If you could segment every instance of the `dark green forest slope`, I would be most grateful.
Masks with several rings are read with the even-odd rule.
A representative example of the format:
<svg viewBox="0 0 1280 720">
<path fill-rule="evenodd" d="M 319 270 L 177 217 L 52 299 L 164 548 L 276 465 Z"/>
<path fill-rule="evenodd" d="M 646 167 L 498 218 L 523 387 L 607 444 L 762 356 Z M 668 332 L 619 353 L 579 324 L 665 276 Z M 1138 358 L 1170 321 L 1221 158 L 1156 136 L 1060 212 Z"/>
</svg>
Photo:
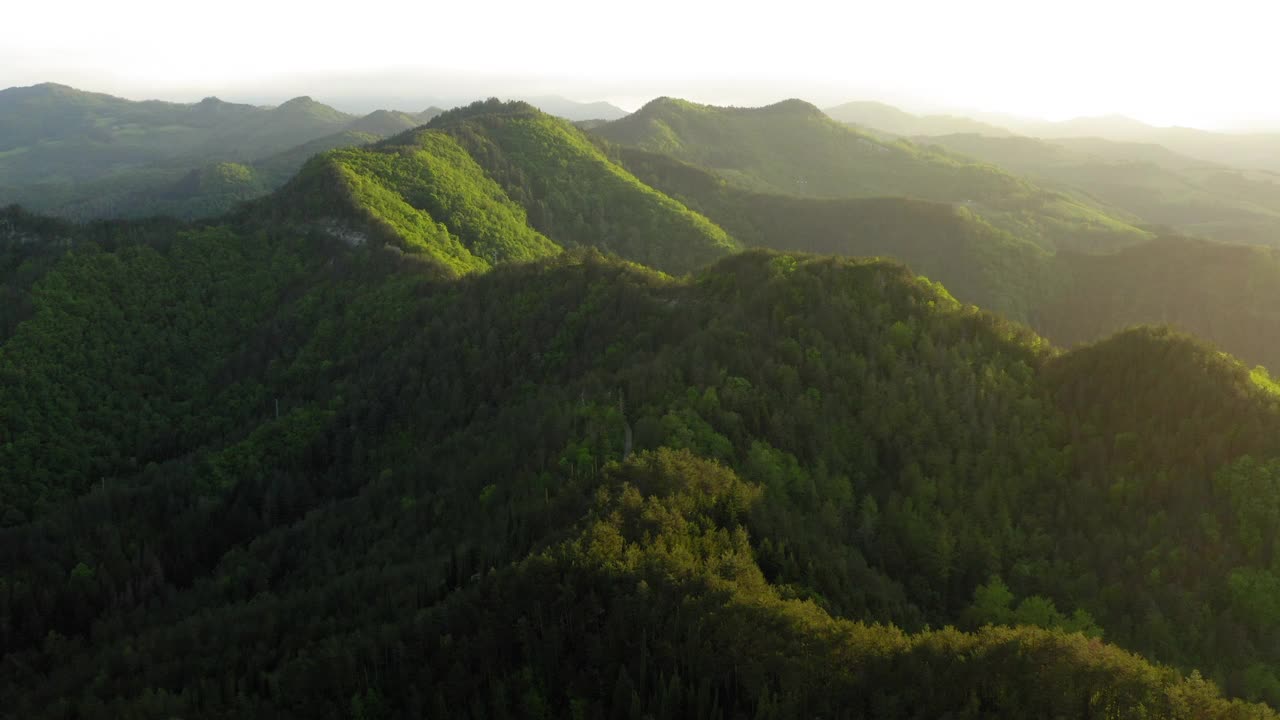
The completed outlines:
<svg viewBox="0 0 1280 720">
<path fill-rule="evenodd" d="M 748 189 L 794 195 L 832 198 L 902 196 L 964 205 L 997 227 L 1045 247 L 1090 250 L 1113 248 L 1147 239 L 1148 234 L 1094 204 L 1044 189 L 992 166 L 932 151 L 906 141 L 886 142 L 837 122 L 806 102 L 790 100 L 762 108 L 720 108 L 660 97 L 626 118 L 595 128 L 592 132 L 612 142 L 664 154 L 713 170 L 732 182 Z"/>
<path fill-rule="evenodd" d="M 1062 253 L 1055 258 L 1054 271 L 1061 289 L 1036 310 L 1033 325 L 1058 343 L 1071 344 L 1094 340 L 1125 326 L 1147 323 L 1172 324 L 1218 344 L 1252 364 L 1260 363 L 1271 369 L 1280 369 L 1280 249 L 1219 243 L 1198 239 L 1169 237 L 1102 256 Z"/>
<path fill-rule="evenodd" d="M 321 228 L 251 216 L 216 227 L 126 223 L 68 226 L 9 211 L 1 224 L 0 289 L 25 309 L 7 320 L 0 352 L 0 521 L 0 708 L 16 717 L 438 717 L 1273 717 L 1269 709 L 1220 699 L 1213 682 L 1235 695 L 1280 702 L 1273 601 L 1280 397 L 1270 380 L 1195 340 L 1158 330 L 1135 331 L 1064 354 L 1026 330 L 964 305 L 896 263 L 750 251 L 678 280 L 589 250 L 457 276 L 441 264 L 371 239 L 354 247 Z M 545 135 L 539 115 L 526 127 L 487 128 L 475 117 L 450 119 L 518 168 L 537 152 L 500 139 Z"/>
</svg>

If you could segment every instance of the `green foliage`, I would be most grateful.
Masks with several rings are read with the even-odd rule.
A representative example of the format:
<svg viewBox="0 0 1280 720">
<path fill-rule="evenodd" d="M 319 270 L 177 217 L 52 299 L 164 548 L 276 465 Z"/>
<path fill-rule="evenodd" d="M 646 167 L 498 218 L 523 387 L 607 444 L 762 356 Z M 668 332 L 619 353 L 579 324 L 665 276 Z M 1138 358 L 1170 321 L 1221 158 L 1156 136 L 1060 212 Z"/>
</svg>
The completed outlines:
<svg viewBox="0 0 1280 720">
<path fill-rule="evenodd" d="M 304 214 L 313 217 L 325 212 L 338 221 L 353 221 L 357 232 L 366 232 L 411 252 L 423 253 L 456 272 L 480 271 L 500 262 L 528 260 L 558 252 L 558 246 L 528 226 L 523 209 L 511 201 L 458 144 L 440 133 L 422 132 L 400 144 L 384 144 L 376 148 L 334 151 L 315 158 L 275 204 L 298 198 Z"/>
<path fill-rule="evenodd" d="M 990 582 L 975 589 L 973 602 L 965 613 L 968 620 L 977 625 L 995 624 L 1017 626 L 1033 626 L 1073 633 L 1078 632 L 1091 637 L 1101 637 L 1102 631 L 1086 611 L 1078 609 L 1069 616 L 1059 612 L 1053 601 L 1041 596 L 1030 596 L 1013 605 L 1014 596 L 999 577 L 993 577 Z"/>
</svg>

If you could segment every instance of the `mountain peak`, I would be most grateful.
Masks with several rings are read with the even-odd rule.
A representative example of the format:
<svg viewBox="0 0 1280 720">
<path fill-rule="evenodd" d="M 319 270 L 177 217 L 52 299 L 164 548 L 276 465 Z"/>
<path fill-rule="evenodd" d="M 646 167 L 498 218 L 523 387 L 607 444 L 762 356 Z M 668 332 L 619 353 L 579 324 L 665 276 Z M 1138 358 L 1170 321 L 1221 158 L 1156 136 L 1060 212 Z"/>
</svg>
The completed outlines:
<svg viewBox="0 0 1280 720">
<path fill-rule="evenodd" d="M 209 96 L 204 98 L 193 106 L 193 109 L 204 112 L 210 112 L 225 109 L 235 105 L 225 101 L 215 96 Z"/>
<path fill-rule="evenodd" d="M 291 109 L 301 109 L 321 105 L 310 96 L 298 96 L 287 101 L 276 108 L 280 110 Z"/>
<path fill-rule="evenodd" d="M 810 102 L 794 98 L 780 101 L 776 103 L 758 108 L 759 111 L 765 113 L 810 116 L 823 116 L 824 114 L 819 108 Z"/>
<path fill-rule="evenodd" d="M 85 95 L 89 94 L 66 85 L 50 82 L 46 82 L 28 86 L 12 87 L 0 90 L 0 95 L 26 96 L 24 97 Z"/>
<path fill-rule="evenodd" d="M 661 96 L 648 102 L 634 113 L 639 116 L 687 112 L 744 112 L 779 115 L 822 116 L 822 111 L 813 104 L 803 100 L 792 98 L 761 107 L 726 107 L 702 104 L 666 96 Z"/>
<path fill-rule="evenodd" d="M 444 112 L 432 118 L 429 124 L 432 127 L 441 127 L 470 118 L 487 115 L 544 115 L 542 111 L 527 102 L 518 100 L 504 101 L 492 96 L 486 100 L 476 101 L 468 105 L 454 108 Z"/>
<path fill-rule="evenodd" d="M 76 91 L 76 89 L 68 85 L 52 82 L 45 82 L 31 86 L 29 89 L 48 92 L 55 92 Z"/>
<path fill-rule="evenodd" d="M 668 96 L 660 96 L 648 102 L 635 112 L 638 115 L 652 113 L 663 110 L 698 109 L 705 109 L 710 107 L 685 100 Z"/>
<path fill-rule="evenodd" d="M 415 127 L 424 123 L 402 112 L 383 109 L 378 109 L 354 121 L 346 127 L 347 131 L 363 132 L 383 137 L 387 137 Z"/>
</svg>

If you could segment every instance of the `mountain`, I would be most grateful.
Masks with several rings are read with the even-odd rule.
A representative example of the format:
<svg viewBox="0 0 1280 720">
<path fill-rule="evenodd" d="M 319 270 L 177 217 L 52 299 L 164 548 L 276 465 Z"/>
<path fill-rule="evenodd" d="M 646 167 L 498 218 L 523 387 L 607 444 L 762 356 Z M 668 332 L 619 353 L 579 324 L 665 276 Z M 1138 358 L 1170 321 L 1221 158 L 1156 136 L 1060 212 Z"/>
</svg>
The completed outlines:
<svg viewBox="0 0 1280 720">
<path fill-rule="evenodd" d="M 386 137 L 426 123 L 441 111 L 434 107 L 417 114 L 382 110 L 357 119 L 305 96 L 272 108 L 235 104 L 210 97 L 191 105 L 152 101 L 137 102 L 52 84 L 0 91 L 0 204 L 14 203 L 73 219 L 140 216 L 159 213 L 188 217 L 213 216 L 227 211 L 243 200 L 258 197 L 284 183 L 314 152 Z M 201 178 L 222 178 L 205 192 Z"/>
<path fill-rule="evenodd" d="M 371 113 L 354 121 L 345 128 L 346 132 L 364 133 L 381 137 L 388 137 L 425 124 L 444 111 L 439 108 L 433 107 L 418 113 L 406 113 L 397 111 L 379 110 Z"/>
<path fill-rule="evenodd" d="M 1181 155 L 1204 162 L 1252 171 L 1280 172 L 1280 133 L 1254 133 L 1215 132 L 1192 128 L 1155 126 L 1121 115 L 1082 117 L 1061 121 L 1048 121 L 996 113 L 962 113 L 955 115 L 916 116 L 891 106 L 874 102 L 854 102 L 827 110 L 835 119 L 898 136 L 930 136 L 960 134 L 973 134 L 991 137 L 1025 136 L 1057 141 L 1069 139 L 1090 139 L 1163 146 Z"/>
<path fill-rule="evenodd" d="M 1105 249 L 1148 239 L 1149 234 L 1085 201 L 1045 190 L 990 166 L 938 154 L 907 142 L 886 142 L 838 123 L 807 102 L 791 100 L 762 108 L 716 108 L 661 97 L 627 117 L 592 130 L 607 141 L 669 155 L 710 169 L 742 187 L 764 192 L 821 197 L 906 196 L 966 206 L 993 225 L 1048 248 Z"/>
<path fill-rule="evenodd" d="M 516 98 L 549 114 L 573 121 L 604 120 L 609 121 L 618 119 L 628 115 L 626 111 L 607 102 L 600 101 L 592 102 L 579 102 L 558 96 L 535 96 Z"/>
<path fill-rule="evenodd" d="M 953 135 L 920 139 L 933 145 L 996 165 L 1058 189 L 1095 198 L 1099 202 L 1139 217 L 1148 224 L 1166 226 L 1179 232 L 1197 234 L 1227 241 L 1273 245 L 1280 244 L 1280 176 L 1234 169 L 1181 155 L 1161 146 L 1087 138 L 1044 140 L 1029 138 L 998 138 L 975 135 Z"/>
<path fill-rule="evenodd" d="M 491 100 L 443 113 L 426 126 L 366 148 L 330 152 L 313 159 L 280 196 L 265 203 L 263 212 L 338 224 L 349 238 L 374 237 L 430 259 L 457 273 L 486 269 L 497 263 L 541 257 L 568 248 L 590 246 L 667 272 L 686 273 L 732 251 L 738 246 L 724 230 L 667 196 L 647 186 L 612 161 L 569 122 L 548 115 L 526 104 Z"/>
<path fill-rule="evenodd" d="M 373 242 L 351 246 L 318 229 L 244 218 L 245 225 L 58 224 L 10 211 L 1 225 L 3 284 L 29 308 L 0 344 L 4 589 L 0 696 L 20 716 L 269 715 L 547 714 L 690 716 L 1037 717 L 1062 709 L 1176 717 L 1275 717 L 1267 708 L 1222 699 L 1211 682 L 1133 655 L 1200 669 L 1232 693 L 1273 700 L 1270 544 L 1275 520 L 1258 503 L 1272 497 L 1280 402 L 1269 381 L 1199 342 L 1162 331 L 1134 332 L 1063 354 L 1026 330 L 964 305 L 896 263 L 751 251 L 728 258 L 679 280 L 587 250 L 456 277 Z M 440 175 L 447 131 L 511 132 L 567 126 L 526 109 L 500 124 L 493 110 L 447 118 L 422 141 Z"/>
<path fill-rule="evenodd" d="M 719 225 L 745 246 L 847 256 L 883 256 L 903 261 L 919 272 L 942 283 L 963 302 L 973 304 L 1025 322 L 1049 290 L 1057 286 L 1052 254 L 1035 244 L 995 228 L 964 207 L 907 198 L 813 198 L 756 192 L 738 187 L 712 172 L 661 154 L 623 147 L 611 149 L 618 162 L 647 184 L 674 197 Z"/>
<path fill-rule="evenodd" d="M 1007 137 L 1015 135 L 1010 130 L 974 119 L 957 115 L 915 115 L 886 104 L 872 101 L 855 101 L 826 109 L 824 113 L 838 121 L 900 136 L 926 136 L 970 133 L 994 137 Z"/>
<path fill-rule="evenodd" d="M 406 113 L 394 111 L 379 110 L 373 112 L 354 121 L 346 127 L 346 132 L 360 132 L 381 137 L 388 137 L 426 123 L 417 121 Z"/>
<path fill-rule="evenodd" d="M 1272 249 L 1165 236 L 1094 254 L 1048 249 L 959 203 L 918 198 L 781 193 L 771 186 L 787 163 L 811 162 L 837 186 L 839 165 L 809 155 L 863 138 L 800 103 L 739 113 L 685 107 L 669 118 L 674 156 L 597 137 L 529 105 L 490 100 L 449 111 L 386 140 L 320 150 L 283 186 L 212 221 L 153 219 L 67 223 L 13 207 L 0 211 L 0 701 L 16 717 L 1060 717 L 1274 718 L 1279 699 L 1280 384 L 1255 363 L 1280 359 L 1275 313 L 1280 261 Z M 991 173 L 993 189 L 1031 184 L 938 151 L 893 143 L 917 175 Z M 267 170 L 229 161 L 184 179 L 193 195 L 231 192 Z M 1030 328 L 970 304 L 976 299 L 1033 324 Z M 892 179 L 887 162 L 857 171 Z M 908 258 L 838 258 L 801 251 Z M 324 115 L 304 100 L 289 112 Z"/>
<path fill-rule="evenodd" d="M 721 226 L 743 245 L 792 251 L 888 257 L 903 261 L 944 286 L 960 300 L 1026 323 L 1053 342 L 1069 346 L 1096 340 L 1135 324 L 1168 324 L 1213 341 L 1249 362 L 1280 369 L 1280 318 L 1273 309 L 1280 306 L 1280 268 L 1273 249 L 1199 240 L 1171 234 L 1108 253 L 1047 252 L 1039 246 L 993 227 L 962 207 L 901 198 L 823 199 L 764 194 L 741 189 L 707 170 L 659 154 L 627 148 L 613 148 L 617 160 L 644 182 L 674 197 Z M 1032 151 L 1047 146 L 1030 138 L 1007 141 Z"/>
<path fill-rule="evenodd" d="M 63 180 L 91 180 L 137 166 L 188 159 L 251 160 L 339 130 L 355 119 L 307 98 L 297 98 L 273 109 L 233 104 L 210 98 L 193 105 L 149 101 L 137 102 L 51 84 L 0 91 L 0 146 L 5 154 L 0 159 L 0 186 L 27 185 Z"/>
</svg>

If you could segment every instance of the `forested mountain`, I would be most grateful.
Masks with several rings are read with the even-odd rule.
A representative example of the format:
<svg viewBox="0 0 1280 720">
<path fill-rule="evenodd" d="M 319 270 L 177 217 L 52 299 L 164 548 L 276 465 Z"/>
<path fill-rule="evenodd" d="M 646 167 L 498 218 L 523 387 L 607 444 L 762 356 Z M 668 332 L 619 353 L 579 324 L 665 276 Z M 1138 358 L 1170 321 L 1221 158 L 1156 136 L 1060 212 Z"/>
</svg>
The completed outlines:
<svg viewBox="0 0 1280 720">
<path fill-rule="evenodd" d="M 1049 290 L 1058 284 L 1052 270 L 1053 256 L 1035 244 L 996 229 L 965 208 L 942 203 L 893 197 L 867 198 L 814 198 L 756 192 L 742 188 L 714 173 L 665 155 L 626 147 L 605 146 L 617 161 L 646 183 L 674 197 L 718 224 L 744 245 L 782 250 L 851 256 L 883 256 L 901 260 L 931 279 L 940 280 L 960 299 L 1018 320 L 1027 320 Z"/>
<path fill-rule="evenodd" d="M 1069 345 L 1095 340 L 1135 324 L 1169 324 L 1213 341 L 1251 363 L 1280 369 L 1280 269 L 1275 250 L 1168 236 L 1103 254 L 1051 253 L 988 224 L 965 208 L 904 198 L 818 199 L 756 193 L 740 188 L 709 171 L 657 153 L 615 147 L 609 149 L 621 164 L 648 184 L 672 196 L 716 222 L 744 245 L 782 250 L 896 258 L 945 286 L 960 300 L 1023 322 L 1058 344 Z"/>
<path fill-rule="evenodd" d="M 0 205 L 15 203 L 68 218 L 133 217 L 161 214 L 183 217 L 207 217 L 224 213 L 241 201 L 262 195 L 286 182 L 310 156 L 325 149 L 357 144 L 392 135 L 425 123 L 441 111 L 435 107 L 416 114 L 380 111 L 358 119 L 304 96 L 272 108 L 230 103 L 211 97 L 191 105 L 155 101 L 137 102 L 52 84 L 0 90 Z"/>
<path fill-rule="evenodd" d="M 1092 250 L 1113 248 L 1147 239 L 1150 235 L 1087 201 L 1043 189 L 991 166 L 934 152 L 906 141 L 886 142 L 830 119 L 813 105 L 794 99 L 761 108 L 719 108 L 660 97 L 626 118 L 596 128 L 591 132 L 614 143 L 665 154 L 711 169 L 735 184 L 757 191 L 816 197 L 855 197 L 904 196 L 964 205 L 995 226 L 1050 249 L 1059 247 Z"/>
<path fill-rule="evenodd" d="M 547 115 L 527 104 L 490 100 L 444 113 L 425 126 L 369 147 L 335 151 L 315 157 L 279 196 L 263 201 L 256 214 L 324 226 L 353 243 L 372 238 L 428 258 L 457 274 L 486 269 L 498 263 L 549 256 L 567 248 L 587 246 L 665 271 L 683 274 L 737 249 L 737 243 L 722 229 L 670 197 L 647 186 L 612 161 L 570 122 Z"/>
<path fill-rule="evenodd" d="M 263 162 L 206 164 L 174 185 L 173 203 L 231 195 L 252 182 L 265 195 L 214 221 L 140 220 L 71 224 L 13 208 L 0 212 L 0 716 L 30 718 L 203 717 L 527 717 L 710 718 L 1089 717 L 1272 718 L 1280 701 L 1280 562 L 1280 385 L 1257 362 L 1280 368 L 1280 256 L 1273 250 L 1106 228 L 1115 252 L 1082 254 L 1009 229 L 1049 226 L 1042 209 L 990 211 L 1007 190 L 1070 202 L 994 169 L 906 143 L 883 143 L 840 126 L 801 102 L 742 112 L 662 101 L 593 135 L 525 104 L 488 101 L 449 111 L 382 141 L 347 130 Z M 937 189 L 983 179 L 991 205 L 834 191 L 910 180 Z M 786 192 L 777 182 L 805 162 L 831 191 Z M 366 118 L 365 129 L 393 129 L 407 119 L 391 112 Z M 1235 354 L 1166 327 L 1125 327 L 1154 321 L 1188 329 Z M 663 153 L 643 138 L 669 131 Z M 848 146 L 873 149 L 860 166 Z"/>
<path fill-rule="evenodd" d="M 3 705 L 22 717 L 154 715 L 451 716 L 859 717 L 1028 715 L 1270 717 L 1268 709 L 1221 700 L 1211 685 L 1098 641 L 1102 638 L 1221 682 L 1230 693 L 1275 700 L 1269 641 L 1270 516 L 1240 498 L 1268 497 L 1280 403 L 1269 381 L 1189 339 L 1148 331 L 1062 355 L 1025 330 L 963 305 L 895 263 L 747 252 L 679 281 L 587 251 L 458 278 L 372 241 L 355 247 L 294 225 L 60 225 L 12 212 L 4 217 L 5 289 L 27 307 L 0 347 L 6 529 L 0 531 Z M 446 120 L 476 130 L 493 114 Z"/>
<path fill-rule="evenodd" d="M 385 138 L 428 123 L 432 119 L 443 112 L 441 108 L 432 107 L 419 113 L 408 113 L 384 110 L 377 110 L 351 123 L 344 129 L 348 132 L 357 132 L 369 134 Z"/>
</svg>

